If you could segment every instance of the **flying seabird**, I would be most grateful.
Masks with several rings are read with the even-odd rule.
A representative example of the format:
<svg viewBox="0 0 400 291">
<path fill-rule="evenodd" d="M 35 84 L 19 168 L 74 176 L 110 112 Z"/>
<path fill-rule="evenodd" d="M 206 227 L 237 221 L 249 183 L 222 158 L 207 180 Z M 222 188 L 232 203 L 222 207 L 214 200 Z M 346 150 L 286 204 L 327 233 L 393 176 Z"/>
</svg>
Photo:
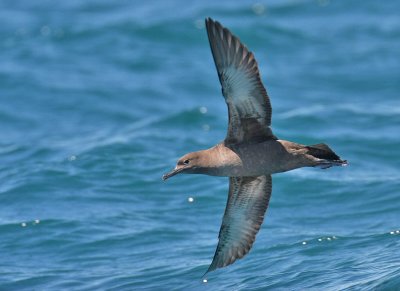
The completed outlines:
<svg viewBox="0 0 400 291">
<path fill-rule="evenodd" d="M 283 172 L 303 167 L 318 167 L 325 169 L 334 166 L 346 166 L 348 161 L 340 159 L 326 144 L 305 145 L 278 139 L 271 131 L 271 104 L 265 88 L 262 83 L 257 63 L 253 55 L 239 39 L 217 21 L 207 18 L 205 22 L 212 53 L 225 100 L 228 107 L 229 121 L 227 134 L 224 140 L 210 149 L 189 153 L 179 159 L 174 169 L 163 176 L 163 181 L 177 174 L 203 174 L 215 176 L 229 176 L 229 191 L 227 203 L 219 234 L 219 241 L 211 264 L 206 273 L 229 265 L 246 255 L 251 248 L 262 223 L 271 196 L 272 184 L 271 174 Z"/>
</svg>

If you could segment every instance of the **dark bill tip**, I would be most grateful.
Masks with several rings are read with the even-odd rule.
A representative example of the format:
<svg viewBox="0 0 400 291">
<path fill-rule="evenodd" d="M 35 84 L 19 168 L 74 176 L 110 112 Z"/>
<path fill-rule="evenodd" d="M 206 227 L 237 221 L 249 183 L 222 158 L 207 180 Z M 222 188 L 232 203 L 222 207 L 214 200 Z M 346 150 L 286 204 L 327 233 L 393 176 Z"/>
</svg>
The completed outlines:
<svg viewBox="0 0 400 291">
<path fill-rule="evenodd" d="M 180 168 L 176 169 L 175 167 L 175 169 L 167 173 L 162 176 L 162 180 L 164 181 L 173 176 L 181 172 L 184 168 Z"/>
</svg>

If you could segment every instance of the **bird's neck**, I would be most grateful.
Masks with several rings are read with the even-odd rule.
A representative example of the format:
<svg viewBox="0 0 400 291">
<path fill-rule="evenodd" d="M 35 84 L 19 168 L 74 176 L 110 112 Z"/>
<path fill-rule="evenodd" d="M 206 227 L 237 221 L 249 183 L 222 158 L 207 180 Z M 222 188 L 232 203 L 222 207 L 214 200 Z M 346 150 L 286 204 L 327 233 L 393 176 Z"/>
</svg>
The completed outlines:
<svg viewBox="0 0 400 291">
<path fill-rule="evenodd" d="M 230 176 L 230 175 L 234 168 L 240 167 L 242 164 L 240 159 L 237 154 L 227 147 L 225 147 L 223 143 L 221 143 L 209 149 L 202 151 L 201 155 L 204 159 L 202 162 L 204 169 L 204 174 L 216 176 Z"/>
</svg>

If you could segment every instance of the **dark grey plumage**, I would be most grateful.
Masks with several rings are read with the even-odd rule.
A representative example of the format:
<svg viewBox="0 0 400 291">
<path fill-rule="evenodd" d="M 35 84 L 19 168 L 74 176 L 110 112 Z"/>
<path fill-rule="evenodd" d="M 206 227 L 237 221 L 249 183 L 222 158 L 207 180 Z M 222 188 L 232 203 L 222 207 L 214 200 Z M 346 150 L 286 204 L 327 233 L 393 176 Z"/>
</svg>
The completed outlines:
<svg viewBox="0 0 400 291">
<path fill-rule="evenodd" d="M 207 271 L 208 272 L 231 264 L 237 259 L 241 258 L 248 253 L 263 222 L 265 213 L 268 206 L 272 188 L 272 180 L 270 175 L 265 176 L 251 177 L 229 177 L 229 192 L 228 199 L 219 234 L 219 242 L 212 262 Z"/>
<path fill-rule="evenodd" d="M 228 130 L 225 140 L 209 149 L 188 153 L 179 159 L 174 169 L 163 176 L 164 180 L 178 174 L 201 174 L 229 177 L 229 190 L 228 199 L 219 234 L 219 242 L 211 264 L 206 273 L 231 264 L 248 253 L 263 222 L 264 216 L 269 203 L 272 187 L 271 174 L 284 172 L 303 167 L 318 167 L 325 169 L 334 166 L 346 166 L 348 162 L 339 158 L 326 144 L 304 145 L 284 140 L 280 140 L 274 136 L 270 127 L 271 123 L 271 106 L 269 97 L 261 81 L 257 63 L 253 55 L 242 43 L 217 21 L 207 18 L 206 25 L 209 41 L 222 89 L 222 93 L 227 104 L 229 117 Z"/>
<path fill-rule="evenodd" d="M 270 128 L 272 110 L 270 100 L 260 78 L 258 66 L 253 54 L 241 43 L 239 39 L 231 34 L 229 30 L 223 27 L 220 23 L 209 18 L 206 18 L 206 25 L 210 46 L 222 88 L 222 92 L 228 107 L 229 120 L 228 131 L 225 141 L 227 144 L 231 143 L 250 142 L 259 142 L 274 137 Z"/>
</svg>

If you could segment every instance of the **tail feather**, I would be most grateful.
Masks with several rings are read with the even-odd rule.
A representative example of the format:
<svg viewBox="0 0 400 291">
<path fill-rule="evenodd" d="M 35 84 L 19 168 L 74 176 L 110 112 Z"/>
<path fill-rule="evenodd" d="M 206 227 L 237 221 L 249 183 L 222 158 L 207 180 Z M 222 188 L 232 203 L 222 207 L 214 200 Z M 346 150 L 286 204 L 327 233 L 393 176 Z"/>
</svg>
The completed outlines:
<svg viewBox="0 0 400 291">
<path fill-rule="evenodd" d="M 339 161 L 341 160 L 339 156 L 331 149 L 330 150 L 329 146 L 323 143 L 319 143 L 321 144 L 310 145 L 305 147 L 308 149 L 308 154 L 309 154 L 319 159 L 329 160 L 334 161 Z"/>
<path fill-rule="evenodd" d="M 320 162 L 316 166 L 321 168 L 324 169 L 329 168 L 333 166 L 346 166 L 348 165 L 347 160 L 341 160 L 341 158 L 331 149 L 330 149 L 328 145 L 321 143 L 319 144 L 312 145 L 306 146 L 306 147 L 308 151 L 307 153 L 311 155 L 320 160 Z"/>
</svg>

